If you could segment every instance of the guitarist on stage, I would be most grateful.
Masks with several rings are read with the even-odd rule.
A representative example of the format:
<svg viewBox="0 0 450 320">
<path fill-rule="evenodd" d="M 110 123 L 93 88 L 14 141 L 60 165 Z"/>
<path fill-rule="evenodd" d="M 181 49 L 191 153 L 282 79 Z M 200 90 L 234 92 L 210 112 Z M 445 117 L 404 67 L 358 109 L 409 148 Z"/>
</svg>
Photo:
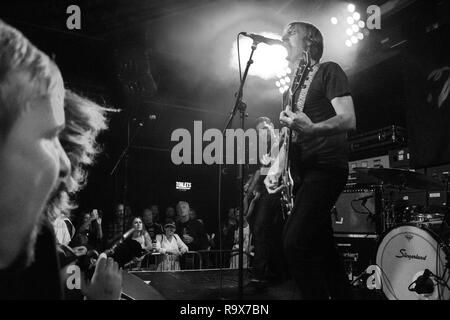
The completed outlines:
<svg viewBox="0 0 450 320">
<path fill-rule="evenodd" d="M 280 115 L 280 122 L 291 130 L 293 138 L 290 142 L 289 157 L 292 171 L 297 173 L 298 180 L 294 179 L 295 201 L 283 231 L 283 247 L 289 270 L 297 284 L 303 299 L 351 299 L 351 289 L 335 245 L 331 221 L 330 212 L 346 183 L 348 174 L 348 149 L 346 132 L 355 129 L 356 123 L 353 102 L 350 92 L 347 76 L 339 65 L 333 62 L 319 63 L 323 52 L 323 40 L 321 32 L 313 25 L 302 22 L 293 22 L 288 25 L 283 33 L 283 40 L 288 50 L 287 60 L 296 68 L 306 52 L 310 58 L 311 73 L 306 77 L 307 89 L 302 88 L 283 106 L 288 106 Z M 279 164 L 283 162 L 285 154 L 281 151 L 264 181 L 269 193 L 278 192 L 282 173 Z M 302 107 L 298 105 L 301 90 L 308 91 Z"/>
<path fill-rule="evenodd" d="M 266 117 L 261 117 L 256 120 L 256 127 L 259 139 L 264 139 L 267 143 L 268 150 L 264 150 L 265 154 L 259 160 L 261 167 L 253 174 L 253 179 L 249 182 L 246 194 L 250 196 L 253 191 L 254 196 L 249 204 L 246 214 L 247 221 L 250 223 L 255 254 L 253 260 L 253 267 L 250 281 L 256 288 L 261 289 L 274 283 L 279 280 L 283 272 L 281 265 L 283 260 L 282 254 L 281 233 L 283 225 L 283 219 L 281 213 L 280 193 L 269 194 L 264 185 L 264 179 L 268 170 L 275 159 L 270 156 L 274 154 L 272 149 L 279 148 L 279 139 L 275 133 L 272 121 Z"/>
</svg>

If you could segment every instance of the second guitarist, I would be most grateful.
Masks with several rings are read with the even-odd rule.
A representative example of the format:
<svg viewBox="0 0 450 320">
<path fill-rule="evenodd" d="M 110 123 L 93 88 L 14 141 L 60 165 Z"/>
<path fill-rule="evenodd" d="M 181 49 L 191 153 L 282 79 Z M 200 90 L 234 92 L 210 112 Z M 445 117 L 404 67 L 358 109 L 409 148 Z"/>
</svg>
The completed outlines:
<svg viewBox="0 0 450 320">
<path fill-rule="evenodd" d="M 250 184 L 250 191 L 253 191 L 254 197 L 250 204 L 246 216 L 250 224 L 255 254 L 253 259 L 251 277 L 250 282 L 259 289 L 278 282 L 282 280 L 283 270 L 283 262 L 281 238 L 281 233 L 283 226 L 283 220 L 280 201 L 280 193 L 269 194 L 264 185 L 264 181 L 267 172 L 274 159 L 270 157 L 275 153 L 271 149 L 279 147 L 279 137 L 276 136 L 272 121 L 266 117 L 261 117 L 256 120 L 256 128 L 258 132 L 258 138 L 267 141 L 268 150 L 264 150 L 265 155 L 259 160 L 261 167 L 255 172 L 253 181 Z"/>
</svg>

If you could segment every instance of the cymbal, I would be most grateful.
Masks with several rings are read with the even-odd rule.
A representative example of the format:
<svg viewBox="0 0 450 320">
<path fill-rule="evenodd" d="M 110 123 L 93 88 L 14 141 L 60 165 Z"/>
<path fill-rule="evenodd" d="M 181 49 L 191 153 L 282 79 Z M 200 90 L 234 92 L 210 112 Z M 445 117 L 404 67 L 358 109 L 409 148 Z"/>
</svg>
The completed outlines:
<svg viewBox="0 0 450 320">
<path fill-rule="evenodd" d="M 377 178 L 378 179 L 385 183 L 403 187 L 408 188 L 423 190 L 444 190 L 445 188 L 443 183 L 425 175 L 421 173 L 407 170 L 403 169 L 381 168 L 364 168 L 358 167 L 354 169 L 356 173 Z"/>
</svg>

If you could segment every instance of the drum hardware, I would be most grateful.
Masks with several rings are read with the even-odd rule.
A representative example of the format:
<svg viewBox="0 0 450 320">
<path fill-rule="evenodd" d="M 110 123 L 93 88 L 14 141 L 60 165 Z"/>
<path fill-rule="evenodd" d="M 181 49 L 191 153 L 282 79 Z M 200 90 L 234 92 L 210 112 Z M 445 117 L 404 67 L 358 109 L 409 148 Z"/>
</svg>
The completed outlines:
<svg viewBox="0 0 450 320">
<path fill-rule="evenodd" d="M 378 178 L 380 182 L 383 224 L 384 230 L 376 254 L 376 264 L 380 270 L 381 289 L 388 299 L 426 300 L 450 300 L 450 261 L 449 238 L 444 233 L 444 228 L 448 222 L 450 206 L 447 202 L 441 212 L 415 205 L 409 205 L 408 201 L 394 200 L 393 190 L 400 194 L 409 188 L 426 190 L 437 189 L 444 190 L 444 184 L 420 173 L 397 169 L 371 168 L 354 168 L 357 173 Z M 445 182 L 445 190 L 449 199 L 449 180 L 447 175 Z M 353 284 L 365 277 L 364 272 L 354 279 Z"/>
<path fill-rule="evenodd" d="M 407 188 L 423 190 L 443 190 L 445 185 L 440 182 L 421 173 L 407 170 L 403 169 L 381 168 L 354 168 L 354 171 L 359 174 L 366 175 L 377 178 L 385 184 L 389 184 L 397 186 L 400 186 L 405 189 Z"/>
</svg>

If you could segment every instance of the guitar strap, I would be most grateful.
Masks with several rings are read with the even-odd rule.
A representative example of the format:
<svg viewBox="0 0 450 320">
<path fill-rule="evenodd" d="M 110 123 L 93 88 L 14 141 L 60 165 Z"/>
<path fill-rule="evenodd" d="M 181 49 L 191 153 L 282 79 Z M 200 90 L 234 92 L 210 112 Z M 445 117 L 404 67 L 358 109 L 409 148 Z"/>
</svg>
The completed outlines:
<svg viewBox="0 0 450 320">
<path fill-rule="evenodd" d="M 319 70 L 320 64 L 316 63 L 318 64 L 313 65 L 307 76 L 298 96 L 295 112 L 303 112 L 307 95 L 309 91 L 310 87 L 311 84 L 318 70 Z M 298 134 L 296 131 L 292 130 L 292 142 L 296 143 L 297 141 L 298 143 Z"/>
</svg>

